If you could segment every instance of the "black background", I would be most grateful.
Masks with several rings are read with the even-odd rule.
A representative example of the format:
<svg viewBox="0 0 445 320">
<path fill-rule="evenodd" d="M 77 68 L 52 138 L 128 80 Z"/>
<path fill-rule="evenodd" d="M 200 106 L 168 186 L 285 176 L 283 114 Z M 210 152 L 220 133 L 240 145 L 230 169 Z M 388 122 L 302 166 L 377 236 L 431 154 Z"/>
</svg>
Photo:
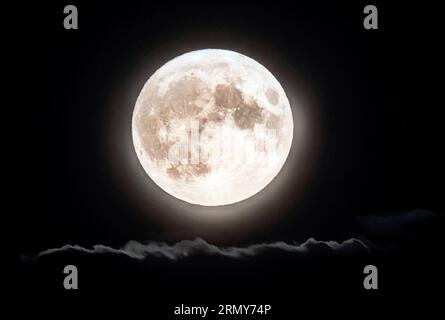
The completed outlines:
<svg viewBox="0 0 445 320">
<path fill-rule="evenodd" d="M 440 218 L 417 226 L 403 234 L 399 252 L 376 257 L 308 259 L 303 262 L 291 257 L 267 257 L 245 263 L 197 259 L 178 265 L 160 261 L 141 265 L 126 259 L 92 259 L 76 257 L 83 277 L 78 292 L 64 292 L 61 286 L 63 266 L 71 260 L 69 256 L 43 262 L 36 266 L 17 266 L 17 287 L 22 292 L 31 292 L 34 298 L 42 293 L 59 293 L 67 299 L 94 294 L 96 299 L 106 294 L 120 298 L 123 293 L 145 299 L 144 309 L 154 308 L 166 316 L 177 303 L 272 303 L 277 318 L 287 319 L 286 312 L 298 313 L 298 305 L 340 304 L 365 306 L 377 311 L 407 299 L 434 305 L 435 289 L 440 287 L 442 250 L 440 240 L 443 224 L 443 163 L 439 155 L 443 145 L 441 81 L 437 80 L 440 36 L 437 8 L 432 6 L 373 3 L 379 8 L 379 30 L 364 30 L 363 9 L 367 3 L 297 2 L 293 5 L 277 2 L 153 2 L 145 1 L 99 2 L 75 1 L 79 11 L 79 30 L 64 30 L 63 25 L 63 8 L 67 3 L 41 3 L 34 13 L 37 21 L 33 28 L 26 24 L 12 23 L 10 30 L 23 35 L 14 37 L 13 63 L 14 101 L 9 106 L 30 121 L 9 134 L 22 140 L 16 153 L 19 176 L 12 186 L 21 195 L 12 214 L 19 219 L 13 243 L 14 255 L 29 254 L 68 243 L 89 246 L 99 243 L 119 247 L 130 239 L 175 241 L 198 236 L 226 245 L 239 245 L 267 241 L 305 241 L 309 236 L 322 240 L 345 240 L 353 234 L 356 217 L 368 214 L 386 215 L 421 208 L 437 212 Z M 294 185 L 267 210 L 285 211 L 273 225 L 262 226 L 244 237 L 230 235 L 230 226 L 213 230 L 218 236 L 211 236 L 198 228 L 180 224 L 168 229 L 154 217 L 163 214 L 157 206 L 141 208 L 134 205 L 124 186 L 115 182 L 109 151 L 109 108 L 120 92 L 137 99 L 141 82 L 129 90 L 128 82 L 137 66 L 147 63 L 146 77 L 168 60 L 184 52 L 203 48 L 220 48 L 238 51 L 262 62 L 286 88 L 287 78 L 304 93 L 309 104 L 313 103 L 318 130 L 314 140 L 314 160 L 302 192 L 294 193 Z M 371 293 L 362 289 L 363 265 L 377 263 L 381 276 L 381 289 Z"/>
</svg>

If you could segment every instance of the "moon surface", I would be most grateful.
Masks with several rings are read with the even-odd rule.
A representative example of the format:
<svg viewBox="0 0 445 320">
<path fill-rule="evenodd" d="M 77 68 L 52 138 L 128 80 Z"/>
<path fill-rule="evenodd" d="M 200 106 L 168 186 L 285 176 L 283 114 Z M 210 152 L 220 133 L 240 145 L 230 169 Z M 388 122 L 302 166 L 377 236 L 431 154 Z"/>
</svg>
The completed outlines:
<svg viewBox="0 0 445 320">
<path fill-rule="evenodd" d="M 293 120 L 290 105 L 285 92 L 275 77 L 262 65 L 249 57 L 233 51 L 214 49 L 205 49 L 186 53 L 171 60 L 161 67 L 148 79 L 139 95 L 133 112 L 132 125 L 132 134 L 135 151 L 143 168 L 150 178 L 163 190 L 173 196 L 189 203 L 205 206 L 222 206 L 242 201 L 258 193 L 276 177 L 286 161 L 292 144 L 293 134 Z"/>
</svg>

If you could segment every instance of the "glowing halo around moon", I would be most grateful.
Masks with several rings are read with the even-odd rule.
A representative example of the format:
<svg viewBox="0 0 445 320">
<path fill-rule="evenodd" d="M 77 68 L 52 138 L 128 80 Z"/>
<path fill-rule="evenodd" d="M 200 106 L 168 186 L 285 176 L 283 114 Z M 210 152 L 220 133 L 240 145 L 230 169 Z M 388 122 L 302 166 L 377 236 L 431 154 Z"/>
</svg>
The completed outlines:
<svg viewBox="0 0 445 320">
<path fill-rule="evenodd" d="M 189 203 L 205 206 L 221 206 L 236 203 L 251 197 L 261 191 L 277 176 L 287 159 L 292 143 L 294 126 L 290 105 L 285 92 L 275 77 L 263 65 L 248 57 L 232 51 L 216 49 L 206 49 L 186 53 L 171 60 L 161 67 L 148 79 L 139 95 L 134 108 L 132 122 L 132 134 L 134 147 L 139 161 L 147 174 L 161 189 L 173 196 Z"/>
</svg>

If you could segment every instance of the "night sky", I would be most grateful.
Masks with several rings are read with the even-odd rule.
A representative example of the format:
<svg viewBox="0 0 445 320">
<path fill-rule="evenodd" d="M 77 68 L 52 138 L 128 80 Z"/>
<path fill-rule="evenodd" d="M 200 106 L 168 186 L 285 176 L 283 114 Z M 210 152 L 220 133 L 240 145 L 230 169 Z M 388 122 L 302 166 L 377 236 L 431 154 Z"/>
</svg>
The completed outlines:
<svg viewBox="0 0 445 320">
<path fill-rule="evenodd" d="M 437 79 L 440 35 L 437 8 L 420 4 L 416 7 L 374 2 L 379 11 L 379 30 L 364 30 L 363 23 L 365 2 L 345 3 L 306 1 L 290 5 L 277 2 L 198 2 L 100 1 L 96 3 L 76 1 L 79 12 L 79 30 L 64 30 L 63 2 L 39 4 L 38 28 L 16 27 L 26 35 L 16 45 L 17 71 L 13 83 L 30 86 L 29 91 L 17 91 L 16 101 L 36 97 L 34 103 L 16 102 L 10 108 L 24 108 L 31 122 L 25 131 L 14 132 L 26 145 L 17 152 L 25 155 L 15 162 L 24 176 L 13 187 L 27 195 L 13 212 L 19 221 L 13 249 L 15 257 L 31 256 L 45 249 L 77 244 L 87 248 L 97 244 L 119 248 L 129 241 L 161 241 L 171 244 L 183 240 L 201 238 L 210 244 L 239 247 L 279 241 L 301 243 L 312 237 L 321 241 L 342 241 L 352 238 L 363 239 L 372 249 L 372 253 L 343 254 L 336 252 L 301 255 L 270 251 L 248 259 L 229 259 L 199 251 L 191 258 L 174 262 L 159 257 L 142 261 L 115 255 L 69 252 L 43 257 L 32 263 L 15 261 L 16 288 L 32 297 L 57 294 L 62 300 L 78 294 L 99 296 L 110 294 L 117 298 L 124 292 L 146 300 L 144 308 L 155 308 L 161 315 L 169 315 L 173 306 L 179 303 L 273 303 L 275 319 L 292 319 L 284 314 L 293 310 L 289 300 L 310 306 L 327 301 L 359 305 L 371 301 L 375 308 L 386 308 L 407 297 L 434 304 L 434 291 L 442 280 L 444 187 L 442 154 L 443 134 L 442 80 Z M 132 109 L 143 84 L 158 67 L 179 54 L 202 48 L 220 48 L 240 52 L 262 63 L 280 82 L 292 101 L 294 95 L 311 111 L 311 132 L 307 160 L 299 173 L 290 173 L 286 186 L 254 214 L 231 223 L 206 226 L 196 221 L 175 218 L 162 201 L 180 201 L 159 193 L 144 193 L 140 181 L 152 184 L 141 168 L 130 168 L 127 159 L 136 157 L 128 146 Z M 63 265 L 76 264 L 80 271 L 79 290 L 68 292 L 62 288 Z M 377 264 L 380 274 L 380 289 L 371 293 L 363 289 L 363 266 Z M 23 189 L 23 178 L 30 182 Z"/>
</svg>

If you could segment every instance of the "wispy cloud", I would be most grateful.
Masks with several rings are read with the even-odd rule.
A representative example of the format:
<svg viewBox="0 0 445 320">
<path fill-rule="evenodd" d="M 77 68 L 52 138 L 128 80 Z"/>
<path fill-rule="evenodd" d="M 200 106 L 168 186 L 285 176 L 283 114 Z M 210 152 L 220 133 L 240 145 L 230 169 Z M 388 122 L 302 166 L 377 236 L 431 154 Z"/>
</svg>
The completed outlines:
<svg viewBox="0 0 445 320">
<path fill-rule="evenodd" d="M 45 250 L 30 258 L 35 259 L 46 256 L 55 255 L 67 252 L 76 252 L 84 254 L 103 255 L 122 255 L 139 260 L 148 259 L 152 257 L 166 259 L 175 261 L 188 258 L 194 256 L 216 256 L 234 259 L 240 259 L 253 257 L 272 252 L 281 252 L 298 255 L 313 254 L 319 255 L 338 254 L 344 254 L 367 253 L 370 249 L 365 243 L 358 239 L 352 238 L 343 242 L 331 241 L 319 241 L 311 238 L 300 244 L 296 243 L 276 242 L 255 244 L 244 247 L 221 247 L 211 244 L 200 238 L 192 240 L 186 240 L 180 241 L 174 244 L 169 244 L 162 242 L 151 242 L 143 243 L 135 241 L 129 241 L 126 245 L 121 248 L 114 248 L 102 245 L 94 245 L 91 249 L 76 245 L 67 245 L 57 248 L 49 249 Z"/>
<path fill-rule="evenodd" d="M 413 211 L 394 214 L 361 216 L 358 221 L 359 232 L 355 232 L 357 236 L 341 242 L 333 241 L 321 241 L 311 238 L 302 243 L 288 243 L 280 241 L 276 242 L 254 244 L 242 247 L 222 247 L 211 244 L 200 238 L 192 240 L 184 240 L 171 244 L 163 242 L 151 241 L 146 242 L 130 241 L 120 248 L 116 248 L 99 244 L 88 248 L 77 245 L 67 245 L 57 248 L 48 249 L 34 255 L 25 257 L 25 260 L 34 260 L 42 257 L 70 253 L 75 253 L 89 255 L 103 255 L 126 256 L 133 259 L 141 260 L 153 258 L 175 261 L 196 256 L 203 256 L 222 257 L 232 259 L 247 259 L 265 254 L 282 253 L 300 256 L 313 255 L 346 255 L 374 253 L 387 247 L 395 245 L 395 243 L 386 244 L 382 246 L 381 240 L 390 237 L 401 237 L 400 233 L 408 226 L 433 217 L 435 213 L 424 210 L 417 209 Z"/>
</svg>

